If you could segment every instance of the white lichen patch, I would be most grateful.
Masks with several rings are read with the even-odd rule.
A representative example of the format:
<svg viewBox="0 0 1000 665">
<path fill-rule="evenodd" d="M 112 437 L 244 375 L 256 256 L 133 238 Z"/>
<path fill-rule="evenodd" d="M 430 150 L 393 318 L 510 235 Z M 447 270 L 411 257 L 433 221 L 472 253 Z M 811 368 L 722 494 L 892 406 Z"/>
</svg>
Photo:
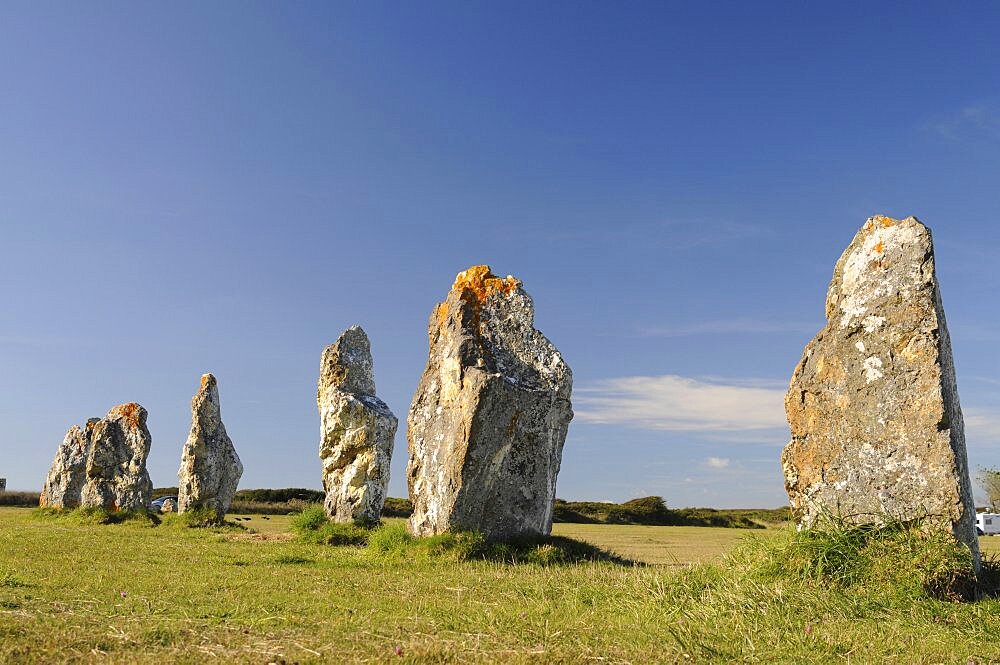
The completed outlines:
<svg viewBox="0 0 1000 665">
<path fill-rule="evenodd" d="M 913 225 L 905 223 L 884 224 L 881 218 L 873 217 L 865 224 L 863 239 L 844 260 L 841 281 L 841 291 L 843 297 L 840 303 L 841 316 L 840 327 L 845 328 L 852 324 L 854 320 L 867 312 L 869 303 L 879 297 L 898 290 L 901 285 L 884 281 L 886 263 L 890 257 L 898 256 L 902 249 L 920 241 L 919 230 Z"/>
<path fill-rule="evenodd" d="M 866 349 L 865 345 L 862 341 L 858 341 L 855 345 L 856 349 L 860 352 L 864 353 Z"/>
<path fill-rule="evenodd" d="M 872 333 L 878 330 L 885 322 L 885 317 L 873 315 L 869 315 L 862 321 L 862 325 L 867 333 Z"/>
<path fill-rule="evenodd" d="M 870 384 L 874 381 L 880 379 L 883 375 L 881 369 L 883 366 L 881 359 L 876 356 L 872 356 L 864 360 L 864 371 L 866 382 Z"/>
</svg>

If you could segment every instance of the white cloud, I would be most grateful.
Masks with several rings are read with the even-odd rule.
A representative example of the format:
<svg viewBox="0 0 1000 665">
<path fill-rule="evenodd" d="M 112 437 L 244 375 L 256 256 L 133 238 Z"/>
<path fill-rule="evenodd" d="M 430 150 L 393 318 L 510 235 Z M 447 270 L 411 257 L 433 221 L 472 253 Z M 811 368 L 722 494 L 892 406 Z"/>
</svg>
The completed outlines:
<svg viewBox="0 0 1000 665">
<path fill-rule="evenodd" d="M 983 138 L 1000 139 L 1000 105 L 993 102 L 986 102 L 967 106 L 948 116 L 925 123 L 924 128 L 937 133 L 948 140 L 964 142 L 979 140 Z"/>
<path fill-rule="evenodd" d="M 786 424 L 783 403 L 784 389 L 760 387 L 761 382 L 711 380 L 695 379 L 674 375 L 623 377 L 606 380 L 578 390 L 575 400 L 578 421 L 597 424 L 613 424 L 652 430 L 694 432 L 737 432 L 784 428 Z"/>
<path fill-rule="evenodd" d="M 713 457 L 706 458 L 705 463 L 710 468 L 720 469 L 728 467 L 730 462 L 729 458 Z"/>
<path fill-rule="evenodd" d="M 972 448 L 997 447 L 1000 443 L 1000 410 L 990 410 L 975 407 L 963 409 L 963 412 L 967 445 Z"/>
<path fill-rule="evenodd" d="M 813 333 L 820 329 L 823 325 L 798 322 L 768 321 L 742 318 L 727 320 L 706 321 L 682 325 L 671 325 L 644 327 L 639 330 L 640 334 L 647 336 L 672 338 L 701 335 L 730 334 L 769 334 L 792 333 Z"/>
</svg>

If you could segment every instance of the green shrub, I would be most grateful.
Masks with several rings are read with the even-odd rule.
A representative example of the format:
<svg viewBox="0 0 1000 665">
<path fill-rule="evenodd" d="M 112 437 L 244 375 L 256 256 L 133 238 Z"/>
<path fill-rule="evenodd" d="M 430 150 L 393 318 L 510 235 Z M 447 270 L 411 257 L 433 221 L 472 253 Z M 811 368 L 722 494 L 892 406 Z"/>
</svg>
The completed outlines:
<svg viewBox="0 0 1000 665">
<path fill-rule="evenodd" d="M 384 502 L 382 513 L 382 517 L 394 517 L 407 518 L 411 516 L 413 511 L 413 507 L 411 501 L 407 499 L 391 497 L 387 497 Z"/>
<path fill-rule="evenodd" d="M 790 510 L 786 507 L 772 510 L 758 509 L 728 509 L 690 508 L 672 509 L 667 507 L 662 497 L 650 496 L 630 500 L 622 504 L 607 502 L 570 502 L 559 499 L 555 500 L 553 522 L 627 524 L 668 526 L 703 526 L 758 529 L 765 528 L 762 522 L 773 523 L 787 522 L 790 518 Z"/>
<path fill-rule="evenodd" d="M 974 597 L 978 586 L 971 553 L 966 546 L 955 541 L 950 534 L 923 529 L 916 523 L 893 522 L 885 524 L 854 525 L 827 519 L 813 528 L 799 531 L 789 530 L 780 536 L 768 539 L 748 539 L 726 558 L 730 566 L 747 570 L 747 574 L 768 581 L 787 579 L 813 582 L 845 589 L 857 588 L 869 593 L 901 599 L 932 598 L 947 600 L 960 600 Z"/>
<path fill-rule="evenodd" d="M 367 543 L 367 550 L 378 556 L 406 556 L 409 552 L 414 539 L 408 532 L 404 523 L 387 523 L 377 528 L 370 533 Z"/>
<path fill-rule="evenodd" d="M 370 533 L 366 549 L 375 558 L 410 559 L 435 559 L 449 561 L 485 560 L 511 564 L 534 564 L 543 566 L 591 561 L 605 561 L 634 566 L 634 562 L 624 560 L 587 543 L 564 537 L 546 537 L 524 538 L 507 541 L 489 542 L 478 532 L 448 532 L 432 536 L 419 538 L 411 536 L 403 523 L 390 523 L 382 526 Z"/>
<path fill-rule="evenodd" d="M 219 527 L 225 525 L 224 515 L 220 515 L 215 509 L 207 507 L 198 507 L 189 509 L 182 513 L 176 515 L 175 522 L 190 528 L 204 528 Z"/>
<path fill-rule="evenodd" d="M 290 526 L 295 533 L 300 533 L 304 531 L 314 531 L 318 530 L 329 521 L 329 520 L 322 505 L 312 505 L 305 509 L 300 513 L 292 517 L 290 521 Z"/>
<path fill-rule="evenodd" d="M 37 507 L 39 506 L 40 493 L 36 492 L 22 492 L 16 491 L 6 492 L 0 492 L 0 506 Z"/>
<path fill-rule="evenodd" d="M 291 528 L 299 540 L 306 542 L 333 545 L 363 545 L 367 542 L 370 532 L 362 526 L 349 523 L 335 523 L 329 520 L 322 506 L 314 504 L 293 517 L 290 523 Z"/>
<path fill-rule="evenodd" d="M 286 488 L 282 489 L 246 489 L 237 491 L 234 496 L 234 501 L 258 502 L 263 503 L 282 503 L 296 500 L 308 503 L 322 502 L 325 497 L 323 491 L 301 488 Z"/>
</svg>

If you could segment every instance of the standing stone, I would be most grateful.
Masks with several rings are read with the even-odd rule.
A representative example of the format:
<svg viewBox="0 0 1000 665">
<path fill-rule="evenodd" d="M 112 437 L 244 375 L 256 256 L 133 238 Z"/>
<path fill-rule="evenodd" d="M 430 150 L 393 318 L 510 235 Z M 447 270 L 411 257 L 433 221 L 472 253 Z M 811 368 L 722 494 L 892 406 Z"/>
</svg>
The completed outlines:
<svg viewBox="0 0 1000 665">
<path fill-rule="evenodd" d="M 345 330 L 336 342 L 323 351 L 318 385 L 317 402 L 321 423 L 320 457 L 322 461 L 326 513 L 335 521 L 373 524 L 379 522 L 389 482 L 391 457 L 398 421 L 386 404 L 376 396 L 372 357 L 368 337 L 359 325 Z"/>
<path fill-rule="evenodd" d="M 550 533 L 561 454 L 572 413 L 571 400 L 572 372 L 555 347 L 534 326 L 533 302 L 515 277 L 497 278 L 485 264 L 460 273 L 445 301 L 437 306 L 429 320 L 429 359 L 408 414 L 409 463 L 408 484 L 414 510 L 408 524 L 413 535 L 426 536 L 453 530 L 475 530 L 492 540 Z"/>
<path fill-rule="evenodd" d="M 146 425 L 147 411 L 137 403 L 128 403 L 117 406 L 110 410 L 104 419 L 88 422 L 85 434 L 90 438 L 90 449 L 86 463 L 86 481 L 81 492 L 80 505 L 84 507 L 100 507 L 108 511 L 147 510 L 151 500 L 152 486 L 146 467 L 146 462 L 151 444 L 151 437 Z"/>
<path fill-rule="evenodd" d="M 785 482 L 794 513 L 804 527 L 811 526 L 821 515 L 836 516 L 855 523 L 880 523 L 890 519 L 921 520 L 929 527 L 946 529 L 969 547 L 978 563 L 978 544 L 974 524 L 975 512 L 968 469 L 963 426 L 949 337 L 936 278 L 931 233 L 913 216 L 901 221 L 878 215 L 865 223 L 836 265 L 826 302 L 827 324 L 807 346 L 792 378 L 785 402 L 792 438 L 781 455 Z"/>
<path fill-rule="evenodd" d="M 6 490 L 6 486 L 7 482 L 6 478 L 0 478 L 0 493 L 4 493 Z"/>
<path fill-rule="evenodd" d="M 168 498 L 162 502 L 160 510 L 161 513 L 168 513 L 177 512 L 177 504 L 174 499 Z"/>
<path fill-rule="evenodd" d="M 59 447 L 43 487 L 40 499 L 40 506 L 45 507 L 72 509 L 80 506 L 82 489 L 86 481 L 86 472 L 87 460 L 91 451 L 91 435 L 94 425 L 100 420 L 94 418 L 88 420 L 83 429 L 75 425 L 70 428 Z"/>
<path fill-rule="evenodd" d="M 230 507 L 243 471 L 243 466 L 221 419 L 220 402 L 216 378 L 211 374 L 204 374 L 201 378 L 200 388 L 191 401 L 192 423 L 188 438 L 183 448 L 179 476 L 177 511 L 182 513 L 195 508 L 213 511 L 219 519 L 223 519 Z"/>
</svg>

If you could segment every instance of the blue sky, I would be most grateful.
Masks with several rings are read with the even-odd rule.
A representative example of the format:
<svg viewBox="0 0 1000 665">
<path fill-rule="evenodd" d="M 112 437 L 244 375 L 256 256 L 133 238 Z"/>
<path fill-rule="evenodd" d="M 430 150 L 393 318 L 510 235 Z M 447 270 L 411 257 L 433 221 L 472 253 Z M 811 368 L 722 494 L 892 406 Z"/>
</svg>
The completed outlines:
<svg viewBox="0 0 1000 665">
<path fill-rule="evenodd" d="M 1000 465 L 1000 323 L 997 316 L 1000 190 L 1000 7 L 991 4 L 801 3 L 90 3 L 16 3 L 0 5 L 0 471 L 11 489 L 38 489 L 65 430 L 125 400 L 146 406 L 154 444 L 149 463 L 155 485 L 174 485 L 194 390 L 203 371 L 218 376 L 225 423 L 247 468 L 241 486 L 320 486 L 315 388 L 321 349 L 356 322 L 372 337 L 379 394 L 403 421 L 427 356 L 426 319 L 460 270 L 480 262 L 521 278 L 536 301 L 536 325 L 558 346 L 574 370 L 577 417 L 569 430 L 558 494 L 569 499 L 618 500 L 659 493 L 672 505 L 775 506 L 785 503 L 778 457 L 787 436 L 780 399 L 804 345 L 822 325 L 825 293 L 835 261 L 868 215 L 919 216 L 935 233 L 940 281 L 953 338 L 971 465 Z M 405 495 L 405 426 L 396 439 L 391 494 Z"/>
</svg>

